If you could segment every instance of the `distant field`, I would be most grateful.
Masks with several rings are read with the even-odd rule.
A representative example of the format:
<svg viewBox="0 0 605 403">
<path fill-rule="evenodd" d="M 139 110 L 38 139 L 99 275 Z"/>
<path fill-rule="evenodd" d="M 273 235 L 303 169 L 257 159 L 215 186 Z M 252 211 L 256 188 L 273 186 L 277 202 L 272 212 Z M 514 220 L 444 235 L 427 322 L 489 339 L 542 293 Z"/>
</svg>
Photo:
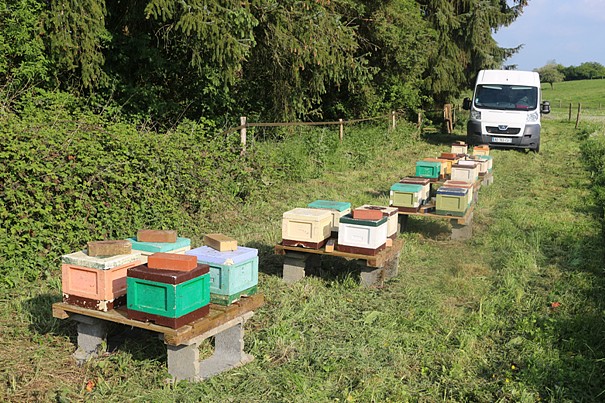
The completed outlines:
<svg viewBox="0 0 605 403">
<path fill-rule="evenodd" d="M 574 116 L 577 110 L 578 103 L 581 103 L 583 111 L 589 116 L 605 116 L 605 79 L 595 79 L 593 80 L 584 80 L 555 83 L 553 90 L 549 84 L 542 84 L 542 91 L 543 99 L 550 101 L 553 112 L 559 113 L 568 112 L 569 105 L 571 102 Z"/>
</svg>

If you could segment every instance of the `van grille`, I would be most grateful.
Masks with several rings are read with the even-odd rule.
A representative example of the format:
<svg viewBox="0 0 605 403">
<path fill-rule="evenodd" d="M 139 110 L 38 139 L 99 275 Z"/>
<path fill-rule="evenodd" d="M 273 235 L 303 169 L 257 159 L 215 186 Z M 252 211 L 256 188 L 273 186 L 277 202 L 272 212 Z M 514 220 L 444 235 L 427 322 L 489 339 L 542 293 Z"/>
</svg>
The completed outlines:
<svg viewBox="0 0 605 403">
<path fill-rule="evenodd" d="M 488 133 L 493 134 L 517 134 L 519 133 L 521 129 L 519 128 L 508 127 L 504 130 L 500 130 L 499 127 L 491 126 L 486 126 L 486 129 Z"/>
</svg>

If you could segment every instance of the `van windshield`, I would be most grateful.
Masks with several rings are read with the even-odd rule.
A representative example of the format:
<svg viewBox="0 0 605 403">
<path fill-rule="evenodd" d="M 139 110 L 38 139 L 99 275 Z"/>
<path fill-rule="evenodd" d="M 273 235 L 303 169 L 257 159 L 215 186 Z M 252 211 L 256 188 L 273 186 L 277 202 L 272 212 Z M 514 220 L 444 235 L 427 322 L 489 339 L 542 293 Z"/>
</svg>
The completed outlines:
<svg viewBox="0 0 605 403">
<path fill-rule="evenodd" d="M 537 108 L 538 91 L 537 87 L 513 85 L 489 84 L 484 84 L 476 86 L 474 102 L 475 107 L 482 108 L 504 110 L 533 110 Z"/>
</svg>

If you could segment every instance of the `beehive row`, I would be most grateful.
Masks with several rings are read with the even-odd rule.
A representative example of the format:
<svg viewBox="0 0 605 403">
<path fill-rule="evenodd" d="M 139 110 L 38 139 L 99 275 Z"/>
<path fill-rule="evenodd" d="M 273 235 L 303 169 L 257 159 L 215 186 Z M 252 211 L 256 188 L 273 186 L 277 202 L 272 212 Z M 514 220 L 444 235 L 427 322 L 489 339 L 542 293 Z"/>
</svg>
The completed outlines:
<svg viewBox="0 0 605 403">
<path fill-rule="evenodd" d="M 351 203 L 322 200 L 316 200 L 304 208 L 296 208 L 282 214 L 282 244 L 286 246 L 295 246 L 316 249 L 322 248 L 331 238 L 337 239 L 334 249 L 344 252 L 367 255 L 374 255 L 386 247 L 391 240 L 397 237 L 397 209 L 392 207 L 365 205 L 352 209 Z"/>
<path fill-rule="evenodd" d="M 475 146 L 472 155 L 468 155 L 468 146 L 462 142 L 457 142 L 452 145 L 450 153 L 443 153 L 437 158 L 426 158 L 416 163 L 415 176 L 406 177 L 391 186 L 390 191 L 390 206 L 397 207 L 399 211 L 406 212 L 434 212 L 441 215 L 464 216 L 473 201 L 475 186 L 481 177 L 492 172 L 493 159 L 489 154 L 489 146 Z"/>
<path fill-rule="evenodd" d="M 64 302 L 96 310 L 107 311 L 126 304 L 129 317 L 136 320 L 152 321 L 160 325 L 176 328 L 208 314 L 210 302 L 223 305 L 231 304 L 243 296 L 249 296 L 256 293 L 258 280 L 258 253 L 256 249 L 238 246 L 237 241 L 220 234 L 209 234 L 204 239 L 213 247 L 207 246 L 191 249 L 189 239 L 176 237 L 176 231 L 152 231 L 146 230 L 137 232 L 137 237 L 121 241 L 109 241 L 89 242 L 86 250 L 62 256 L 62 285 Z"/>
</svg>

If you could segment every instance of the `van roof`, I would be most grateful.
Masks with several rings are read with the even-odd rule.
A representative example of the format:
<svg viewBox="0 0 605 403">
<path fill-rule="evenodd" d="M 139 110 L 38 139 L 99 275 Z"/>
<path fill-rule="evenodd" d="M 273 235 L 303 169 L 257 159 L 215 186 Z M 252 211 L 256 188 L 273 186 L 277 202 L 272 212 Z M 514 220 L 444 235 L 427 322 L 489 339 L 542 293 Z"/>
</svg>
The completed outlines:
<svg viewBox="0 0 605 403">
<path fill-rule="evenodd" d="M 538 72 L 510 70 L 481 70 L 478 75 L 476 84 L 505 84 L 524 85 L 540 87 L 540 80 Z"/>
</svg>

